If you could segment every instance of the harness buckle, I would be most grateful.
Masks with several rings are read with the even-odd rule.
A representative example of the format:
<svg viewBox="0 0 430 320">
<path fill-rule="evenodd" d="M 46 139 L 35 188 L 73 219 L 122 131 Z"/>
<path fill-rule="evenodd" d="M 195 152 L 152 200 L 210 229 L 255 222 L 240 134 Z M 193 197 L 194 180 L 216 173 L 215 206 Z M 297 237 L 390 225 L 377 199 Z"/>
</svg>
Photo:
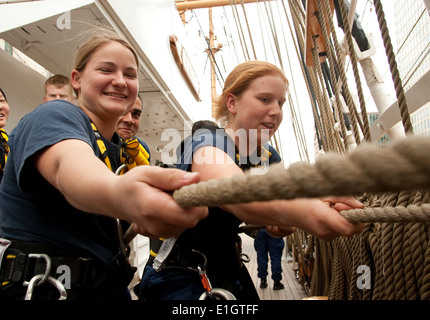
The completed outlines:
<svg viewBox="0 0 430 320">
<path fill-rule="evenodd" d="M 53 285 L 59 291 L 60 295 L 59 299 L 57 300 L 66 300 L 67 298 L 67 293 L 62 283 L 53 277 L 49 276 L 44 280 L 45 275 L 41 274 L 38 274 L 33 277 L 28 283 L 28 287 L 25 296 L 25 300 L 31 300 L 35 287 L 45 282 L 47 282 Z"/>
<path fill-rule="evenodd" d="M 38 286 L 44 283 L 48 278 L 50 276 L 52 263 L 50 257 L 46 254 L 36 254 L 30 253 L 32 254 L 28 254 L 28 258 L 34 258 L 39 259 L 37 258 L 42 258 L 44 259 L 46 264 L 45 273 L 34 276 L 30 281 L 25 281 L 23 282 L 23 286 L 29 286 L 31 282 L 37 276 L 42 276 L 37 278 L 39 282 L 33 283 L 33 286 Z"/>
</svg>

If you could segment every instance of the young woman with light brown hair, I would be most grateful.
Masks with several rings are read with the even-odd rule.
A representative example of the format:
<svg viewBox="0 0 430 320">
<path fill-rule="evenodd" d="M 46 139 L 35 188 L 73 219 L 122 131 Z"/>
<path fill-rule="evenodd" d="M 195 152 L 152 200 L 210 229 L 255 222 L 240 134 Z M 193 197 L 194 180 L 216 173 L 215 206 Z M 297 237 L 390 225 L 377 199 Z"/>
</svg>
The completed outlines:
<svg viewBox="0 0 430 320">
<path fill-rule="evenodd" d="M 330 240 L 339 236 L 351 236 L 360 231 L 362 226 L 351 224 L 340 215 L 338 210 L 362 207 L 362 204 L 351 197 L 330 197 L 323 199 L 308 199 L 282 200 L 226 205 L 209 209 L 209 215 L 195 227 L 185 230 L 179 237 L 171 253 L 165 260 L 165 267 L 156 273 L 151 266 L 151 259 L 145 269 L 141 285 L 141 299 L 198 299 L 204 291 L 204 286 L 198 277 L 202 270 L 206 272 L 212 286 L 228 290 L 238 299 L 259 299 L 244 266 L 240 261 L 237 249 L 240 244 L 238 237 L 238 227 L 243 222 L 258 225 L 266 225 L 268 232 L 272 235 L 282 237 L 291 233 L 298 227 L 325 240 Z M 263 61 L 248 61 L 237 66 L 228 76 L 214 113 L 216 120 L 223 123 L 224 129 L 209 128 L 197 130 L 192 137 L 187 138 L 182 145 L 177 167 L 190 172 L 198 172 L 203 181 L 243 174 L 243 170 L 256 166 L 265 166 L 281 161 L 280 155 L 267 143 L 281 124 L 288 86 L 288 82 L 283 72 L 274 65 Z"/>
</svg>

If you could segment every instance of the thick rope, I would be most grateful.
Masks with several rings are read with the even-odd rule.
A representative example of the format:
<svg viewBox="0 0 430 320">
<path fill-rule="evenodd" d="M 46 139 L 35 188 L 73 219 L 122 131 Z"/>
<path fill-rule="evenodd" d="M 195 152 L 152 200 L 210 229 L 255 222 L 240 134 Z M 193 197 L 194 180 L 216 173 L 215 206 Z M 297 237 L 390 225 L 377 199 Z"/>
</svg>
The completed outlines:
<svg viewBox="0 0 430 320">
<path fill-rule="evenodd" d="M 331 65 L 330 72 L 333 84 L 337 108 L 339 113 L 339 121 L 341 124 L 342 132 L 343 138 L 344 136 L 345 149 L 348 150 L 348 144 L 347 144 L 345 124 L 343 120 L 342 109 L 339 93 L 338 81 L 335 72 L 335 67 L 340 74 L 342 81 L 346 80 L 345 70 L 341 59 L 337 59 L 329 39 L 329 30 L 335 30 L 332 21 L 331 10 L 328 1 L 324 1 L 327 6 L 324 11 L 322 1 L 316 1 L 318 8 L 318 12 L 316 13 L 323 35 L 323 39 L 325 44 L 328 57 Z M 343 86 L 348 93 L 346 94 L 347 98 L 347 103 L 350 110 L 351 123 L 356 144 L 359 145 L 361 141 L 357 124 L 358 120 L 353 110 L 354 106 L 350 96 L 348 86 Z M 340 57 L 341 53 L 337 42 L 336 33 L 332 32 L 337 55 Z M 329 22 L 329 26 L 326 26 L 326 20 L 325 18 L 326 14 Z"/>
<path fill-rule="evenodd" d="M 345 150 L 348 150 L 348 143 L 346 137 L 347 136 L 346 127 L 342 111 L 342 106 L 340 98 L 340 94 L 339 89 L 337 85 L 337 78 L 335 72 L 335 67 L 329 68 L 330 73 L 333 83 L 336 105 L 337 105 L 336 109 L 338 114 L 338 119 L 343 139 Z M 329 60 L 331 66 L 334 66 L 336 57 L 333 51 L 330 41 L 329 36 L 329 32 L 327 29 L 325 21 L 325 17 L 323 13 L 322 5 L 320 1 L 317 1 L 318 8 L 319 10 L 316 14 L 323 34 L 323 38 L 326 49 L 327 56 Z M 356 133 L 356 139 L 359 139 L 358 130 L 354 130 L 354 133 Z M 339 72 L 343 72 L 343 70 L 339 70 Z M 332 28 L 328 30 L 333 30 Z M 355 124 L 355 122 L 352 123 Z"/>
<path fill-rule="evenodd" d="M 430 221 L 430 204 L 423 204 L 420 206 L 415 205 L 403 206 L 388 207 L 378 208 L 370 208 L 360 209 L 341 211 L 341 215 L 346 218 L 350 222 L 354 223 L 365 222 L 426 222 Z"/>
<path fill-rule="evenodd" d="M 364 144 L 347 155 L 325 154 L 314 165 L 304 162 L 296 162 L 286 170 L 280 164 L 271 166 L 265 175 L 238 175 L 217 180 L 211 180 L 183 187 L 173 193 L 173 197 L 182 207 L 209 206 L 218 206 L 224 204 L 233 204 L 257 201 L 266 201 L 278 199 L 290 199 L 304 197 L 318 197 L 330 195 L 353 195 L 368 192 L 393 192 L 408 189 L 426 188 L 430 187 L 430 169 L 428 160 L 430 156 L 430 139 L 425 137 L 410 137 L 399 141 L 388 148 L 383 148 L 368 144 Z"/>
<path fill-rule="evenodd" d="M 394 83 L 402 120 L 405 132 L 408 134 L 413 132 L 412 127 L 402 83 L 396 61 L 395 56 L 391 42 L 391 40 L 387 26 L 383 9 L 382 4 L 380 0 L 374 0 L 374 5 L 376 10 L 378 22 L 383 40 L 385 49 L 389 64 L 392 77 Z"/>
<path fill-rule="evenodd" d="M 366 108 L 364 96 L 357 64 L 357 59 L 354 48 L 353 43 L 353 39 L 349 22 L 347 10 L 344 1 L 338 1 L 341 10 L 341 14 L 344 25 L 344 30 L 349 52 L 350 58 L 352 64 L 354 77 L 355 79 L 356 85 L 360 106 L 362 118 L 362 129 L 364 137 L 366 141 L 371 141 L 370 130 L 368 118 Z M 325 1 L 327 8 L 329 2 Z M 333 26 L 333 22 L 331 18 L 330 23 Z M 356 109 L 354 105 L 354 110 L 356 113 Z M 343 66 L 343 59 L 341 63 Z M 360 123 L 358 117 L 357 121 Z M 350 94 L 348 88 L 348 94 Z"/>
</svg>

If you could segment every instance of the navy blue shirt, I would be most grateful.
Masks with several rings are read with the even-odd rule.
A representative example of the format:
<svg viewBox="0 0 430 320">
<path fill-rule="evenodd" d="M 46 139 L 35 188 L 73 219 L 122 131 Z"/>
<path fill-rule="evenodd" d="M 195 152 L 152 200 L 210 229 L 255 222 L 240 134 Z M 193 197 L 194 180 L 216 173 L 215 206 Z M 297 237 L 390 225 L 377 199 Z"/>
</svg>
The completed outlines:
<svg viewBox="0 0 430 320">
<path fill-rule="evenodd" d="M 89 144 L 98 158 L 99 148 L 88 116 L 78 107 L 63 100 L 56 100 L 41 105 L 31 112 L 24 116 L 9 136 L 10 151 L 7 165 L 0 188 L 0 236 L 4 238 L 43 243 L 64 247 L 80 248 L 90 253 L 108 265 L 118 251 L 115 219 L 105 216 L 80 211 L 69 204 L 61 193 L 43 178 L 33 165 L 33 156 L 43 149 L 51 146 L 65 139 L 76 139 L 81 140 Z M 113 170 L 119 166 L 119 136 L 115 133 L 113 138 L 110 142 L 103 138 Z"/>
<path fill-rule="evenodd" d="M 178 238 L 176 243 L 202 252 L 207 256 L 207 268 L 208 274 L 220 275 L 223 277 L 236 277 L 239 272 L 235 245 L 238 235 L 238 227 L 242 222 L 234 215 L 217 207 L 209 208 L 209 213 L 208 217 L 199 222 L 195 228 L 185 230 Z M 213 146 L 222 150 L 232 158 L 239 167 L 245 168 L 255 165 L 259 157 L 255 155 L 239 159 L 236 157 L 237 151 L 233 140 L 221 129 L 200 129 L 195 132 L 193 136 L 185 139 L 178 150 L 178 157 L 177 168 L 188 171 L 191 171 L 193 153 L 198 149 L 205 146 Z M 265 165 L 272 163 L 280 162 L 281 158 L 276 150 L 267 143 L 264 147 L 272 154 Z"/>
</svg>

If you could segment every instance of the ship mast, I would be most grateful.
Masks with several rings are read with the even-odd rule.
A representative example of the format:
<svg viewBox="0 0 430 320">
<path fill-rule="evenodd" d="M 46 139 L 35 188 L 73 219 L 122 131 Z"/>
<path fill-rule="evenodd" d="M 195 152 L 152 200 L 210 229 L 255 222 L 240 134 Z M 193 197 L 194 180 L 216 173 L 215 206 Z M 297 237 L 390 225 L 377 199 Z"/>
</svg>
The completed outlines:
<svg viewBox="0 0 430 320">
<path fill-rule="evenodd" d="M 211 69 L 210 67 L 211 77 L 211 96 L 212 116 L 213 114 L 214 106 L 214 102 L 217 96 L 216 89 L 216 85 L 215 54 L 222 48 L 222 44 L 218 44 L 215 47 L 215 41 L 216 37 L 214 33 L 213 19 L 212 14 L 212 8 L 220 6 L 228 6 L 232 5 L 232 1 L 236 5 L 236 0 L 233 1 L 229 0 L 186 0 L 182 1 L 176 1 L 177 9 L 181 16 L 183 21 L 184 21 L 183 13 L 187 10 L 199 9 L 203 9 L 207 8 L 209 12 L 209 47 L 206 51 L 208 55 L 210 61 Z M 243 5 L 249 3 L 255 3 L 259 0 L 237 0 Z M 274 0 L 267 0 L 272 1 Z"/>
<path fill-rule="evenodd" d="M 215 39 L 213 22 L 212 13 L 212 8 L 209 8 L 209 49 L 206 50 L 209 58 L 210 59 L 211 81 L 211 96 L 212 114 L 213 116 L 214 108 L 214 102 L 216 98 L 217 94 L 216 93 L 216 82 L 215 59 L 215 54 L 222 48 L 222 44 L 218 44 L 215 48 Z"/>
</svg>

